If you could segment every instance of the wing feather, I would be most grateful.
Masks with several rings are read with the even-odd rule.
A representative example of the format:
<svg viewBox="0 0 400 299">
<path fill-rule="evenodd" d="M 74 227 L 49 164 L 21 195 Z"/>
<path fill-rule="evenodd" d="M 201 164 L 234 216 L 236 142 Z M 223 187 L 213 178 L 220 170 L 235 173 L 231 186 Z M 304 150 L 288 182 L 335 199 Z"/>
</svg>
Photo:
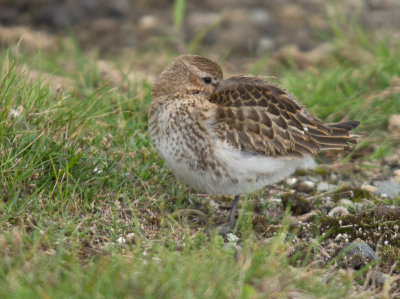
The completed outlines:
<svg viewBox="0 0 400 299">
<path fill-rule="evenodd" d="M 358 126 L 359 122 L 355 121 L 349 121 L 327 124 L 313 116 L 309 115 L 293 96 L 287 93 L 285 89 L 275 83 L 269 82 L 257 77 L 249 77 L 237 76 L 222 81 L 210 98 L 210 102 L 217 104 L 217 110 L 214 127 L 220 140 L 229 144 L 240 151 L 244 151 L 276 157 L 313 155 L 322 150 L 341 150 L 349 147 L 350 136 L 349 131 Z"/>
</svg>

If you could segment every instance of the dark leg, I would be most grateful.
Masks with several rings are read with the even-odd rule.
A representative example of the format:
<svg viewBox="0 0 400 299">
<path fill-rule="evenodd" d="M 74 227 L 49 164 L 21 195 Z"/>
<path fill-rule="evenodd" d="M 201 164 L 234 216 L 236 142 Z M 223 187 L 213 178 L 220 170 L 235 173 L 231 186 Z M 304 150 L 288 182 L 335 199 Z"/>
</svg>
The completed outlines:
<svg viewBox="0 0 400 299">
<path fill-rule="evenodd" d="M 227 222 L 223 223 L 223 224 L 216 227 L 218 233 L 222 235 L 225 235 L 232 232 L 235 227 L 235 217 L 239 200 L 240 199 L 240 195 L 236 195 L 234 199 L 234 200 L 230 213 L 228 217 Z"/>
<path fill-rule="evenodd" d="M 235 223 L 235 217 L 238 204 L 240 197 L 240 195 L 235 195 L 234 201 L 229 215 L 227 221 L 228 225 L 232 227 L 234 227 Z"/>
</svg>

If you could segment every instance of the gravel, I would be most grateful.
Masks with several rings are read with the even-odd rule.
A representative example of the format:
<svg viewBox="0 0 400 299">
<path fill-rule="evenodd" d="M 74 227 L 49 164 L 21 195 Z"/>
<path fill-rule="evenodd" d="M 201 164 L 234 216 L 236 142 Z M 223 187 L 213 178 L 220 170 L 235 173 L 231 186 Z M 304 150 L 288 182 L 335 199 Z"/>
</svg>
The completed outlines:
<svg viewBox="0 0 400 299">
<path fill-rule="evenodd" d="M 383 197 L 387 197 L 393 199 L 394 199 L 400 196 L 400 184 L 399 182 L 381 181 L 375 181 L 374 184 L 377 188 L 376 192 L 375 190 L 375 194 L 376 194 Z"/>
</svg>

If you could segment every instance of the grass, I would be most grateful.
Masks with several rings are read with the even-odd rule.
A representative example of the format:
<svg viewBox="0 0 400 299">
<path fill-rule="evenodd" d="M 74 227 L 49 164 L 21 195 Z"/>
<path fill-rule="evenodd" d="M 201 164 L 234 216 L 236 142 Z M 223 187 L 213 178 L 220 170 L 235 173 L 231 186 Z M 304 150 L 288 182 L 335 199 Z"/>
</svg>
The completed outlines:
<svg viewBox="0 0 400 299">
<path fill-rule="evenodd" d="M 241 209 L 242 251 L 238 256 L 232 244 L 227 246 L 219 235 L 207 235 L 198 229 L 203 227 L 201 219 L 212 219 L 214 212 L 196 208 L 205 206 L 203 198 L 176 181 L 151 146 L 147 132 L 147 112 L 151 99 L 150 94 L 151 86 L 146 82 L 114 85 L 103 78 L 94 57 L 83 53 L 72 43 L 61 43 L 57 49 L 32 56 L 12 47 L 1 49 L 0 58 L 0 296 L 18 298 L 34 297 L 53 298 L 59 297 L 190 298 L 254 298 L 298 296 L 333 298 L 356 296 L 354 277 L 360 274 L 313 266 L 312 260 L 308 263 L 292 261 L 287 257 L 291 244 L 285 221 L 274 237 L 264 241 L 253 233 L 251 223 L 251 209 Z M 313 112 L 329 122 L 349 118 L 361 120 L 360 132 L 366 132 L 361 148 L 380 141 L 381 145 L 368 159 L 376 159 L 388 152 L 396 143 L 385 131 L 389 114 L 400 113 L 399 81 L 400 45 L 377 41 L 368 44 L 366 39 L 359 37 L 358 50 L 369 54 L 370 61 L 365 64 L 352 61 L 341 55 L 351 44 L 342 39 L 334 39 L 335 50 L 324 65 L 301 70 L 286 67 L 279 70 L 280 82 L 303 101 Z M 67 79 L 68 89 L 58 89 L 48 78 L 56 76 Z M 32 76 L 35 70 L 40 70 L 40 75 Z M 30 71 L 23 71 L 24 64 Z"/>
</svg>

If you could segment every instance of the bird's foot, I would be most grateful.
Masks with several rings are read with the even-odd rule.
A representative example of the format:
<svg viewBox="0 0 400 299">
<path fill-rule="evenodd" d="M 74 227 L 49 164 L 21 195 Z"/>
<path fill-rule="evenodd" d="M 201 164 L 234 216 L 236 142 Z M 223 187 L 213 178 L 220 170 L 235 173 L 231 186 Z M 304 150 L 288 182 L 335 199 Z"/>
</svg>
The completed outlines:
<svg viewBox="0 0 400 299">
<path fill-rule="evenodd" d="M 234 223 L 226 222 L 228 223 L 224 223 L 215 227 L 216 232 L 220 235 L 226 235 L 233 232 L 235 228 L 235 224 Z"/>
<path fill-rule="evenodd" d="M 233 233 L 235 229 L 235 223 L 230 222 L 226 222 L 219 225 L 211 225 L 205 228 L 205 232 L 209 234 L 214 233 L 224 236 L 230 233 Z"/>
</svg>

